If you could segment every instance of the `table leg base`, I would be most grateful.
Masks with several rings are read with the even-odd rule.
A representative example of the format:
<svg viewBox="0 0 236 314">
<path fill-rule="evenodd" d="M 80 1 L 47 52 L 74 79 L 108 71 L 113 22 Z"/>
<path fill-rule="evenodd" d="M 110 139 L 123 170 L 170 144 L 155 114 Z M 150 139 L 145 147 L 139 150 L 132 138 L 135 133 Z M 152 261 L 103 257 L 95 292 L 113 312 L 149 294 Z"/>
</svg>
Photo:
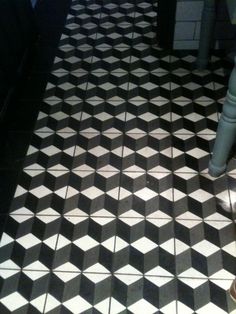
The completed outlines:
<svg viewBox="0 0 236 314">
<path fill-rule="evenodd" d="M 214 177 L 218 177 L 224 173 L 226 169 L 226 163 L 224 166 L 220 167 L 213 164 L 211 160 L 209 163 L 209 167 L 208 171 L 211 176 Z"/>
<path fill-rule="evenodd" d="M 196 64 L 197 69 L 201 70 L 205 70 L 207 68 L 208 62 L 208 58 L 206 59 L 202 59 L 198 58 Z"/>
</svg>

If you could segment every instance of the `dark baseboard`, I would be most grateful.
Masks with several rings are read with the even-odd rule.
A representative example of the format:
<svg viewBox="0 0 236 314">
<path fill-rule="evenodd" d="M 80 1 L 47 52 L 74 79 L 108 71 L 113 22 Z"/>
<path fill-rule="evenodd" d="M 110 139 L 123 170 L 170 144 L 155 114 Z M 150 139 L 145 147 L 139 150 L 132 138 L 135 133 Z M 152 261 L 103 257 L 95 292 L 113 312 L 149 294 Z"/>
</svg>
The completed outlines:
<svg viewBox="0 0 236 314">
<path fill-rule="evenodd" d="M 172 49 L 173 47 L 174 32 L 175 26 L 175 20 L 176 10 L 177 0 L 159 0 L 158 7 L 158 38 L 160 46 L 167 49 Z"/>
</svg>

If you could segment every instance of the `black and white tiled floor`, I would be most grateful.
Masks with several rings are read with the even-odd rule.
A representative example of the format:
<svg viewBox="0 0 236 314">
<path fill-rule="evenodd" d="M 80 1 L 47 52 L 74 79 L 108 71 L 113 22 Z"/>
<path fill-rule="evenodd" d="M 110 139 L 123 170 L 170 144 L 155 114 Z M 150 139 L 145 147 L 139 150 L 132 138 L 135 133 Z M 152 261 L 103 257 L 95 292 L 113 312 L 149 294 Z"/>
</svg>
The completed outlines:
<svg viewBox="0 0 236 314">
<path fill-rule="evenodd" d="M 0 244 L 0 284 L 1 290 L 0 313 L 28 314 L 45 313 L 49 314 L 90 313 L 114 314 L 123 313 L 197 314 L 216 313 L 236 313 L 235 306 L 229 297 L 227 291 L 236 272 L 236 248 L 233 216 L 236 200 L 236 178 L 235 161 L 230 162 L 227 174 L 215 179 L 208 175 L 207 169 L 225 89 L 224 64 L 220 56 L 213 56 L 208 70 L 201 72 L 194 70 L 195 54 L 170 53 L 157 47 L 155 36 L 157 7 L 156 1 L 92 1 L 73 1 L 62 36 L 39 115 Z"/>
</svg>

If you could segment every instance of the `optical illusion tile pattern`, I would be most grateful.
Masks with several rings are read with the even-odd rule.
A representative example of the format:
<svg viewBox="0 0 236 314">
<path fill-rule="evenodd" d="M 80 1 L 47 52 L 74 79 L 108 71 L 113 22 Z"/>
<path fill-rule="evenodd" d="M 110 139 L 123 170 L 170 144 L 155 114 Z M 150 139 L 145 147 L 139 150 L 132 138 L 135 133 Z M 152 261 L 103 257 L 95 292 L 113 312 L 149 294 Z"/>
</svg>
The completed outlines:
<svg viewBox="0 0 236 314">
<path fill-rule="evenodd" d="M 194 70 L 195 54 L 169 53 L 159 48 L 155 42 L 157 5 L 155 1 L 115 1 L 73 1 L 62 36 L 29 149 L 0 244 L 0 258 L 1 288 L 0 313 L 30 314 L 39 313 L 55 314 L 84 313 L 146 313 L 175 314 L 235 313 L 235 308 L 227 292 L 235 273 L 235 260 L 236 252 L 234 226 L 232 216 L 235 205 L 235 162 L 230 163 L 228 173 L 215 179 L 208 176 L 207 169 L 225 89 L 224 63 L 220 56 L 213 56 L 208 70 L 201 72 Z"/>
</svg>

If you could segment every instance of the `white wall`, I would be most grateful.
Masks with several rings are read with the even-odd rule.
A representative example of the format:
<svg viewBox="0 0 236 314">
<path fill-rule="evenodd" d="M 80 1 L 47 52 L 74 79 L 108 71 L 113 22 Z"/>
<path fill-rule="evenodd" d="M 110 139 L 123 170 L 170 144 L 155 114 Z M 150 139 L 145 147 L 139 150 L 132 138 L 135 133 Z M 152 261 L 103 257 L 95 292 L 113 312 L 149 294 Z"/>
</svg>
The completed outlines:
<svg viewBox="0 0 236 314">
<path fill-rule="evenodd" d="M 177 0 L 176 22 L 174 40 L 174 49 L 198 49 L 199 44 L 200 26 L 201 17 L 203 6 L 203 0 Z M 215 30 L 215 48 L 220 49 L 224 48 L 229 49 L 235 46 L 236 40 L 236 25 L 232 25 L 230 22 L 226 5 L 225 0 L 216 0 L 217 4 L 217 16 Z"/>
</svg>

